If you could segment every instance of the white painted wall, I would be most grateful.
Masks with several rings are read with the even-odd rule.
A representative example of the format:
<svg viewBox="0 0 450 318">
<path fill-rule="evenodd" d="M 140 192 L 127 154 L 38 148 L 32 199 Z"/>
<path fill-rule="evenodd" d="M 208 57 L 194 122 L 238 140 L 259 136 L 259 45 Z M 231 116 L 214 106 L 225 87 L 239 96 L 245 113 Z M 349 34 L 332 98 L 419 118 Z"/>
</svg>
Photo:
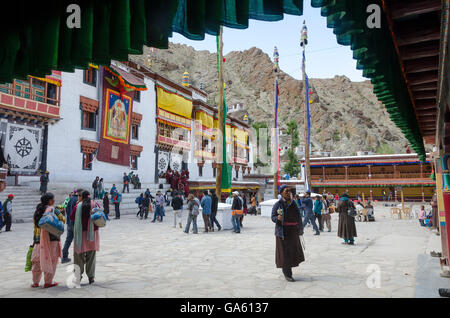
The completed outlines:
<svg viewBox="0 0 450 318">
<path fill-rule="evenodd" d="M 82 156 L 80 144 L 81 138 L 95 141 L 99 141 L 99 131 L 101 127 L 100 118 L 97 118 L 97 131 L 81 130 L 80 95 L 97 100 L 102 92 L 98 90 L 101 78 L 97 79 L 97 88 L 83 83 L 83 70 L 77 70 L 73 73 L 62 73 L 61 105 L 61 121 L 49 127 L 48 142 L 48 155 L 47 160 L 51 183 L 75 183 L 80 184 L 91 183 L 96 176 L 104 177 L 106 184 L 121 183 L 123 172 L 130 172 L 129 167 L 102 162 L 95 159 L 91 170 L 82 170 Z M 154 183 L 154 170 L 155 156 L 154 152 L 156 128 L 155 116 L 156 112 L 156 96 L 154 82 L 150 79 L 145 79 L 148 90 L 141 92 L 141 101 L 133 103 L 133 111 L 143 115 L 139 130 L 139 140 L 131 139 L 131 144 L 136 144 L 144 147 L 138 160 L 138 169 L 134 174 L 138 173 L 142 184 Z"/>
</svg>

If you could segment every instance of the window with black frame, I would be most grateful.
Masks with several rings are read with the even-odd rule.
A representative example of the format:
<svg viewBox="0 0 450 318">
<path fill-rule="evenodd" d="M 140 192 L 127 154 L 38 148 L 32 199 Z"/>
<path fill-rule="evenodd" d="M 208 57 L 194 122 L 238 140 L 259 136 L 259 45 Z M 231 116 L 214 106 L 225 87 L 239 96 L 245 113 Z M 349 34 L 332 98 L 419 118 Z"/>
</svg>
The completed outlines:
<svg viewBox="0 0 450 318">
<path fill-rule="evenodd" d="M 97 83 L 97 69 L 92 67 L 87 68 L 89 69 L 84 70 L 83 82 L 86 84 L 96 87 Z"/>
<path fill-rule="evenodd" d="M 82 165 L 82 169 L 85 170 L 92 170 L 92 168 L 93 154 L 91 153 L 92 154 L 83 153 Z"/>
</svg>

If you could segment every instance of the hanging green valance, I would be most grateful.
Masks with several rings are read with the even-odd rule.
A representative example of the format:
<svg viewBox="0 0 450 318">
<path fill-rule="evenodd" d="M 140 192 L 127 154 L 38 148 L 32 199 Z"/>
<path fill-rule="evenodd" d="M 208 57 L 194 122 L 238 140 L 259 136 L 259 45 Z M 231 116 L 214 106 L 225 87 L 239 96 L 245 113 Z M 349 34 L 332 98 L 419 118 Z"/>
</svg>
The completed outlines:
<svg viewBox="0 0 450 318">
<path fill-rule="evenodd" d="M 51 74 L 51 70 L 56 70 L 72 72 L 76 68 L 87 68 L 90 63 L 109 66 L 112 59 L 121 61 L 128 60 L 128 54 L 142 54 L 144 45 L 157 48 L 168 48 L 168 38 L 176 31 L 189 39 L 200 40 L 204 38 L 205 34 L 218 35 L 221 25 L 233 28 L 247 28 L 249 19 L 272 21 L 282 20 L 285 13 L 290 14 L 301 15 L 303 10 L 303 0 L 50 0 L 34 1 L 16 0 L 2 3 L 2 11 L 10 18 L 0 20 L 0 26 L 3 36 L 0 52 L 0 82 L 12 82 L 13 78 L 24 79 L 29 75 L 41 77 Z M 65 12 L 70 4 L 80 5 L 81 28 L 68 28 L 66 22 L 71 13 Z"/>
</svg>

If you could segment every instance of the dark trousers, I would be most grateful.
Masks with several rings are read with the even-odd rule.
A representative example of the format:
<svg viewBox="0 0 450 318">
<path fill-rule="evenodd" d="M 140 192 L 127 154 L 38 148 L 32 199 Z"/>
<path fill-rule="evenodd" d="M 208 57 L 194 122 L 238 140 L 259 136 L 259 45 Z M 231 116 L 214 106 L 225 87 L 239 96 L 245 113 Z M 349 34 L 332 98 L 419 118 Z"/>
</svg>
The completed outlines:
<svg viewBox="0 0 450 318">
<path fill-rule="evenodd" d="M 319 214 L 314 215 L 316 216 L 318 222 L 319 230 L 322 231 L 323 231 L 323 227 L 324 229 L 323 224 L 324 226 L 323 221 L 322 216 L 323 215 Z"/>
<path fill-rule="evenodd" d="M 292 268 L 288 267 L 284 267 L 283 269 L 282 267 L 282 271 L 285 277 L 292 277 Z"/>
<path fill-rule="evenodd" d="M 93 188 L 94 199 L 95 199 L 99 198 L 99 194 L 98 189 L 96 186 L 95 188 Z"/>
<path fill-rule="evenodd" d="M 216 213 L 212 212 L 210 216 L 210 225 L 212 229 L 214 229 L 214 225 L 215 223 L 220 230 L 221 226 L 217 219 L 216 218 Z"/>
<path fill-rule="evenodd" d="M 309 212 L 305 214 L 305 217 L 303 221 L 303 225 L 306 226 L 306 224 L 310 221 L 313 227 L 317 234 L 319 232 L 319 228 L 317 226 L 316 221 L 315 223 L 316 217 L 313 212 Z"/>
<path fill-rule="evenodd" d="M 203 218 L 205 227 L 205 232 L 208 232 L 210 227 L 210 225 L 209 221 L 210 215 L 204 214 L 202 213 Z"/>
<path fill-rule="evenodd" d="M 163 207 L 157 205 L 155 208 L 154 218 L 153 221 L 157 221 L 156 220 L 159 215 L 160 218 L 160 222 L 164 221 L 163 220 Z"/>
<path fill-rule="evenodd" d="M 120 203 L 114 203 L 115 211 L 115 217 L 119 219 L 120 219 Z"/>
<path fill-rule="evenodd" d="M 10 231 L 11 227 L 12 219 L 11 214 L 7 212 L 5 212 L 4 215 L 5 231 Z"/>
<path fill-rule="evenodd" d="M 127 189 L 127 193 L 129 193 L 129 184 L 125 184 L 123 185 L 123 189 L 122 193 L 126 192 L 125 191 L 125 189 Z"/>
<path fill-rule="evenodd" d="M 67 259 L 69 254 L 69 249 L 71 244 L 73 240 L 74 235 L 73 230 L 73 224 L 67 224 L 67 234 L 63 249 L 62 250 L 62 257 L 63 259 Z"/>
</svg>

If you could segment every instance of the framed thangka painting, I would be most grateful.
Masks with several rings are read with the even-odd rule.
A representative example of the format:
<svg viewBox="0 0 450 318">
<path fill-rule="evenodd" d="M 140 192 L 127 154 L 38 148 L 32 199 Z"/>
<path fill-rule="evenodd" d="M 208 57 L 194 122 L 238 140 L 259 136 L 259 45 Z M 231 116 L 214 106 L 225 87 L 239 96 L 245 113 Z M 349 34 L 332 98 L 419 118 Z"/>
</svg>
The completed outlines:
<svg viewBox="0 0 450 318">
<path fill-rule="evenodd" d="M 104 116 L 103 137 L 105 139 L 121 143 L 128 144 L 130 135 L 131 111 L 131 105 L 132 101 L 131 97 L 122 94 L 122 99 L 119 93 L 110 89 L 106 89 L 106 96 Z"/>
</svg>

